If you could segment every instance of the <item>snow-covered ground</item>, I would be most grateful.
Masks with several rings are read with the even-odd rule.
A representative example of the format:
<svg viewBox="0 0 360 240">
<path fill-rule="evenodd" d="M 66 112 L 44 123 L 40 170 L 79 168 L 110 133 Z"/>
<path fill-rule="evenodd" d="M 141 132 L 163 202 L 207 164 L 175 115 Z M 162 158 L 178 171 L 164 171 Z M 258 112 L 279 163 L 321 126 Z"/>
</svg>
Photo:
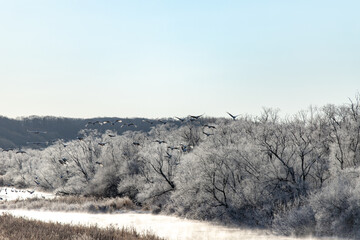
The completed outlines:
<svg viewBox="0 0 360 240">
<path fill-rule="evenodd" d="M 177 217 L 137 213 L 96 214 L 83 213 L 55 212 L 19 210 L 1 210 L 0 213 L 7 212 L 17 216 L 24 216 L 28 218 L 40 220 L 74 224 L 91 225 L 97 224 L 100 227 L 106 227 L 111 225 L 115 227 L 132 227 L 141 232 L 151 232 L 158 236 L 172 240 L 190 239 L 195 240 L 250 240 L 294 240 L 297 238 L 274 236 L 263 231 L 251 230 L 247 230 L 236 228 L 229 228 L 204 222 L 177 218 Z M 308 240 L 312 239 L 314 240 L 319 238 L 306 237 L 308 238 L 301 238 Z"/>
<path fill-rule="evenodd" d="M 19 199 L 19 200 L 23 199 L 34 198 L 53 198 L 56 196 L 55 195 L 51 193 L 47 193 L 35 190 L 36 189 L 19 189 L 8 187 L 1 187 L 0 190 L 0 201 L 4 201 L 7 200 L 9 201 Z"/>
<path fill-rule="evenodd" d="M 7 212 L 15 216 L 22 216 L 33 219 L 73 224 L 92 225 L 97 225 L 100 227 L 114 226 L 115 227 L 129 227 L 134 228 L 139 232 L 151 232 L 158 236 L 171 240 L 204 240 L 254 240 L 294 240 L 297 238 L 287 237 L 280 237 L 269 234 L 264 231 L 250 230 L 235 228 L 230 228 L 205 222 L 183 219 L 171 216 L 155 215 L 147 213 L 126 212 L 110 214 L 94 214 L 86 213 L 64 212 L 36 211 L 23 210 L 18 209 L 14 210 L 0 210 L 0 214 Z M 31 193 L 34 190 L 20 190 L 12 188 L 1 188 L 0 193 L 0 197 L 9 200 L 37 197 L 52 198 L 54 194 L 45 193 L 36 191 Z M 307 237 L 302 239 L 311 240 L 309 239 L 317 240 L 318 238 Z"/>
</svg>

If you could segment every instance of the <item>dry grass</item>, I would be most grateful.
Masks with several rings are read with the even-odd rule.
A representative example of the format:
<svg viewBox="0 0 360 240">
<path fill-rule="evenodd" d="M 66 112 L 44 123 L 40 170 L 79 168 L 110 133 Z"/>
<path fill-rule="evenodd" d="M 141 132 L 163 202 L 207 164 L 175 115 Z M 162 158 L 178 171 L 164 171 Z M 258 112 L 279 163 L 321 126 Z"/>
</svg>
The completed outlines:
<svg viewBox="0 0 360 240">
<path fill-rule="evenodd" d="M 110 228 L 105 229 L 94 226 L 87 227 L 83 226 L 74 226 L 66 224 L 54 223 L 48 223 L 36 220 L 30 220 L 20 217 L 15 217 L 9 214 L 4 214 L 0 216 L 0 239 L 5 240 L 11 240 L 15 239 L 20 240 L 37 240 L 41 239 L 54 240 L 93 240 L 97 239 L 106 240 L 133 240 L 137 239 L 142 240 L 160 240 L 160 238 L 150 234 L 139 234 L 134 230 Z"/>
<path fill-rule="evenodd" d="M 137 209 L 135 205 L 130 199 L 126 197 L 122 198 L 98 198 L 92 197 L 70 196 L 57 197 L 53 199 L 42 199 L 36 198 L 23 200 L 5 201 L 0 203 L 0 209 L 25 209 L 32 210 L 36 209 L 52 211 L 75 211 L 97 213 L 110 213 L 115 211 L 124 210 L 132 210 Z"/>
</svg>

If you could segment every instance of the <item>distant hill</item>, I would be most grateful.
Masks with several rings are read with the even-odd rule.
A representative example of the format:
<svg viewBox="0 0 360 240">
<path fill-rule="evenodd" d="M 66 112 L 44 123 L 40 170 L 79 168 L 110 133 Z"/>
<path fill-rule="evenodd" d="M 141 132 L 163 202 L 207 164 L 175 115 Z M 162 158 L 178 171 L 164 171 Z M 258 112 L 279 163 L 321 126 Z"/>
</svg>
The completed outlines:
<svg viewBox="0 0 360 240">
<path fill-rule="evenodd" d="M 35 148 L 38 146 L 30 143 L 35 142 L 50 142 L 58 139 L 62 139 L 66 141 L 77 138 L 79 131 L 86 128 L 91 129 L 97 129 L 101 132 L 104 132 L 108 129 L 115 131 L 119 134 L 129 130 L 142 131 L 148 132 L 151 127 L 157 124 L 162 124 L 158 121 L 141 118 L 92 118 L 88 119 L 66 118 L 48 116 L 44 117 L 33 116 L 19 119 L 11 119 L 6 117 L 0 116 L 0 148 L 4 149 L 11 148 L 17 148 L 25 146 Z M 104 122 L 109 121 L 114 124 L 109 123 L 101 125 L 97 122 Z M 132 123 L 138 127 L 131 126 L 126 125 Z M 114 123 L 117 120 L 121 120 L 122 122 Z M 150 121 L 154 123 L 150 125 Z"/>
</svg>

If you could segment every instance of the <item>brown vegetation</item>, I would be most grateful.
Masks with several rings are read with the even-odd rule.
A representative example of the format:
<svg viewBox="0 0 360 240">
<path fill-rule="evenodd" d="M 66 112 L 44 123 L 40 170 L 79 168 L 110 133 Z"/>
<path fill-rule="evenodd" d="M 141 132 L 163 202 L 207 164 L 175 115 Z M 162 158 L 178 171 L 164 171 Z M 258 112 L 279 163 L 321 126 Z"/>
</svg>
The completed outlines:
<svg viewBox="0 0 360 240">
<path fill-rule="evenodd" d="M 0 239 L 5 240 L 10 240 L 14 239 L 21 240 L 36 240 L 40 239 L 55 240 L 93 240 L 97 239 L 106 240 L 133 240 L 137 239 L 142 240 L 160 240 L 160 238 L 150 234 L 139 234 L 133 229 L 124 229 L 108 228 L 104 229 L 94 226 L 84 227 L 86 226 L 74 226 L 66 224 L 54 223 L 48 223 L 36 220 L 30 220 L 13 216 L 8 214 L 4 214 L 0 216 Z"/>
</svg>

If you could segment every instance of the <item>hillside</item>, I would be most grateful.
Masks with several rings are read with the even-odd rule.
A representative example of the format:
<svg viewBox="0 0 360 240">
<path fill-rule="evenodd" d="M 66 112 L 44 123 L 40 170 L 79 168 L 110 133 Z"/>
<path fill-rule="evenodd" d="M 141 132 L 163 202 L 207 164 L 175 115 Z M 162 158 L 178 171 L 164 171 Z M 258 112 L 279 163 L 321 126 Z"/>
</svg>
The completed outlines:
<svg viewBox="0 0 360 240">
<path fill-rule="evenodd" d="M 52 142 L 61 139 L 68 141 L 77 138 L 81 129 L 97 129 L 100 133 L 104 133 L 107 130 L 111 130 L 120 134 L 128 130 L 142 131 L 145 132 L 149 131 L 151 126 L 162 123 L 158 121 L 141 118 L 116 118 L 112 117 L 106 118 L 91 118 L 87 119 L 69 118 L 53 117 L 49 116 L 43 117 L 34 116 L 18 119 L 11 119 L 0 115 L 0 148 L 4 149 L 25 147 L 34 148 L 39 148 Z M 100 124 L 106 121 L 110 121 L 110 123 Z M 122 120 L 120 122 L 113 123 L 117 120 Z M 128 124 L 134 123 L 137 127 Z M 43 144 L 33 144 L 35 143 L 45 143 Z M 87 124 L 90 122 L 95 124 Z"/>
</svg>

